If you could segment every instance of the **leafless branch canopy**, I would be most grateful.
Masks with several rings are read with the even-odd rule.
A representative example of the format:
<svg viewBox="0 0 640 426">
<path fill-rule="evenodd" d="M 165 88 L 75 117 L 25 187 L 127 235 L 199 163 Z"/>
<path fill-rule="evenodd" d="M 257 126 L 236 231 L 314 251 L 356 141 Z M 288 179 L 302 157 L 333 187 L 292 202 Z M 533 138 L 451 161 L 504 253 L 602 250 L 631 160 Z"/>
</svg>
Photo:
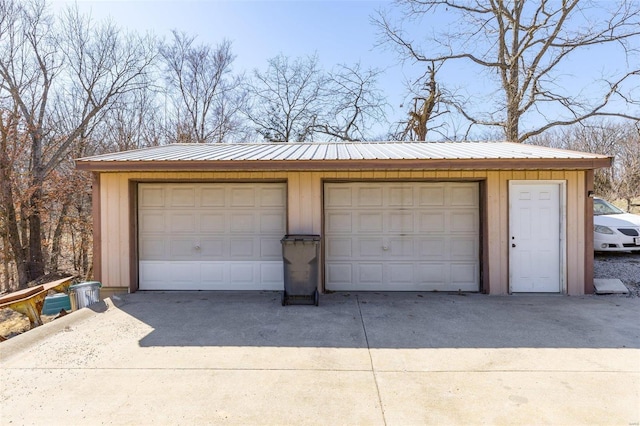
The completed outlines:
<svg viewBox="0 0 640 426">
<path fill-rule="evenodd" d="M 508 0 L 398 0 L 396 4 L 405 20 L 428 20 L 436 12 L 451 17 L 453 23 L 447 31 L 421 39 L 417 31 L 411 32 L 391 18 L 388 13 L 380 12 L 374 19 L 384 43 L 396 49 L 403 59 L 425 64 L 438 63 L 460 67 L 478 67 L 478 78 L 487 77 L 499 87 L 498 108 L 491 111 L 469 102 L 452 102 L 459 113 L 473 125 L 496 126 L 503 128 L 507 139 L 520 142 L 554 127 L 574 124 L 589 118 L 606 116 L 637 120 L 640 116 L 637 107 L 640 103 L 637 88 L 640 84 L 639 50 L 640 46 L 640 3 L 626 0 L 602 2 L 587 0 L 542 1 Z M 563 72 L 565 63 L 574 60 L 579 53 L 604 46 L 623 60 L 616 67 L 593 60 L 595 65 L 611 69 L 585 89 L 586 95 L 563 87 L 563 82 L 570 80 Z M 543 124 L 525 126 L 526 132 L 521 129 L 521 124 L 527 124 L 535 116 L 542 119 Z M 422 21 L 418 28 L 430 28 Z M 637 112 L 630 112 L 629 108 L 634 106 Z M 476 84 L 469 80 L 468 85 Z"/>
</svg>

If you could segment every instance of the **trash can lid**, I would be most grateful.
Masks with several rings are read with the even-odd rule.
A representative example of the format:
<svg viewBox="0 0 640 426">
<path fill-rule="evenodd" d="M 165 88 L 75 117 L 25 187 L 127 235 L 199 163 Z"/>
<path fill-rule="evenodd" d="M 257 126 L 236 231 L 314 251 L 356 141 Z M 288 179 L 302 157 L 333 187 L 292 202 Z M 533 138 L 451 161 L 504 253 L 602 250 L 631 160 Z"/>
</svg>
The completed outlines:
<svg viewBox="0 0 640 426">
<path fill-rule="evenodd" d="M 87 282 L 83 282 L 71 285 L 70 287 L 69 285 L 69 289 L 73 289 L 83 287 L 95 286 L 100 287 L 102 286 L 100 282 L 98 281 L 89 281 Z"/>
<path fill-rule="evenodd" d="M 62 298 L 66 298 L 70 297 L 66 294 L 64 293 L 55 293 L 51 295 L 45 297 L 45 299 L 53 299 Z"/>
<path fill-rule="evenodd" d="M 281 242 L 288 241 L 319 241 L 320 239 L 320 235 L 310 234 L 288 234 L 283 237 L 281 241 Z"/>
</svg>

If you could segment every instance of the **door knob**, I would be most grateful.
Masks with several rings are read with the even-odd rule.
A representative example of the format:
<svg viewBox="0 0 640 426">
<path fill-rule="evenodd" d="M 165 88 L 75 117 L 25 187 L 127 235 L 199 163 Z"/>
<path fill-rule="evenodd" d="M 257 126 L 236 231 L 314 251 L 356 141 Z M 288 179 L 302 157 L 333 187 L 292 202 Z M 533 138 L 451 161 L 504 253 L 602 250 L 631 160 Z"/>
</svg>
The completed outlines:
<svg viewBox="0 0 640 426">
<path fill-rule="evenodd" d="M 516 247 L 516 244 L 512 244 L 512 247 Z"/>
</svg>

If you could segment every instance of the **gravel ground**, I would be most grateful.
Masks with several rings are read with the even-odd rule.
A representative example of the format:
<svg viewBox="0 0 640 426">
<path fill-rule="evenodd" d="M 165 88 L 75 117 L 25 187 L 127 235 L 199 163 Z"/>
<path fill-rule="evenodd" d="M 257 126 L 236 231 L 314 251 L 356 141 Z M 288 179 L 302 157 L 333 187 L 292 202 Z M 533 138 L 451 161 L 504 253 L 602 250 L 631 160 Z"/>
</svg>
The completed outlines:
<svg viewBox="0 0 640 426">
<path fill-rule="evenodd" d="M 629 295 L 620 295 L 623 297 L 640 297 L 640 252 L 632 253 L 596 253 L 594 261 L 594 278 L 616 278 L 621 280 L 629 290 Z"/>
</svg>

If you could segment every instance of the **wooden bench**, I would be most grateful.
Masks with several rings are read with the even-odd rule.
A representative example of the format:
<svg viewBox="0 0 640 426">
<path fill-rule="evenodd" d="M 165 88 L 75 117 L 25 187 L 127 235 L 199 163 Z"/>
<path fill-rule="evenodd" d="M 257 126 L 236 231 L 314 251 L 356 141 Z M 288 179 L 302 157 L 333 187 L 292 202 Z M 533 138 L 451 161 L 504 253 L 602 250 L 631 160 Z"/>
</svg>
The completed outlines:
<svg viewBox="0 0 640 426">
<path fill-rule="evenodd" d="M 66 292 L 71 283 L 73 276 L 65 278 L 7 294 L 0 297 L 0 308 L 7 307 L 25 315 L 29 318 L 30 324 L 30 328 L 34 328 L 42 324 L 41 313 L 45 298 L 50 290 L 59 292 L 63 291 Z"/>
</svg>

